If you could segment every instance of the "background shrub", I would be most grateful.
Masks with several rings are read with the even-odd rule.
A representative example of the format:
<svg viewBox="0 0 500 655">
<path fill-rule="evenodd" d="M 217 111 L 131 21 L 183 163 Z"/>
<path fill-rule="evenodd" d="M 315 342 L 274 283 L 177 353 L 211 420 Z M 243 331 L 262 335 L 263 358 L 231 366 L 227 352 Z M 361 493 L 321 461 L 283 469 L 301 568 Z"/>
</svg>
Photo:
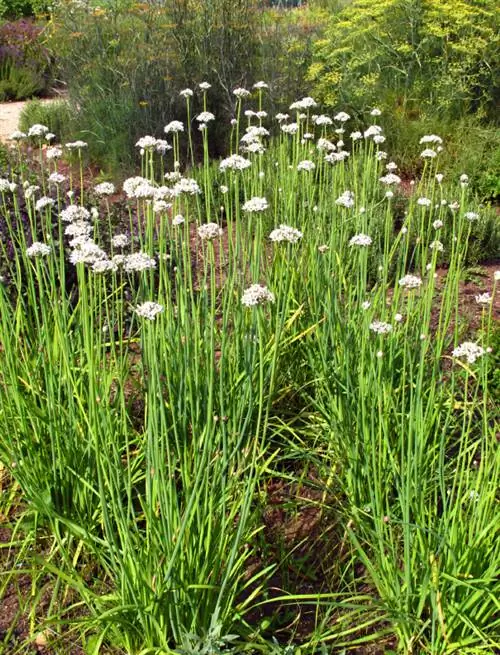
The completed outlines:
<svg viewBox="0 0 500 655">
<path fill-rule="evenodd" d="M 310 74 L 316 94 L 327 105 L 341 104 L 346 107 L 367 108 L 375 104 L 402 108 L 419 116 L 436 114 L 443 118 L 457 118 L 472 111 L 481 117 L 495 118 L 495 106 L 499 98 L 499 86 L 495 63 L 498 58 L 498 21 L 494 3 L 490 0 L 404 0 L 356 0 L 332 18 L 323 39 L 317 42 Z"/>
<path fill-rule="evenodd" d="M 23 108 L 20 116 L 19 127 L 22 131 L 27 132 L 30 126 L 34 124 L 41 124 L 47 126 L 50 132 L 54 133 L 58 141 L 64 141 L 70 137 L 72 129 L 74 129 L 75 116 L 69 103 L 65 100 L 55 100 L 50 102 L 43 102 L 37 99 L 28 102 Z"/>
<path fill-rule="evenodd" d="M 49 53 L 42 40 L 42 27 L 35 25 L 32 21 L 22 19 L 0 25 L 0 101 L 11 100 L 19 100 L 46 92 L 50 85 L 51 79 L 51 59 Z"/>
</svg>

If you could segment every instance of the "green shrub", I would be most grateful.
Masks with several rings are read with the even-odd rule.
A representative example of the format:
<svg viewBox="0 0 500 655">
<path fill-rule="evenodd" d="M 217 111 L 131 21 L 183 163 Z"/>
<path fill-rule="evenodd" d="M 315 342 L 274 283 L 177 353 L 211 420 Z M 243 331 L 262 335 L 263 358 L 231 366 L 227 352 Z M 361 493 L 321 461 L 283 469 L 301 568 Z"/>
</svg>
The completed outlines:
<svg viewBox="0 0 500 655">
<path fill-rule="evenodd" d="M 498 21 L 494 2 L 490 0 L 479 0 L 472 2 L 465 0 L 357 0 L 337 15 L 333 16 L 323 39 L 316 43 L 313 62 L 309 74 L 317 95 L 326 105 L 365 108 L 375 105 L 401 109 L 416 116 L 438 115 L 442 117 L 456 118 L 472 111 L 480 117 L 494 117 L 499 95 L 499 87 L 496 63 L 498 59 Z"/>
<path fill-rule="evenodd" d="M 71 134 L 74 127 L 74 114 L 68 102 L 64 100 L 57 100 L 49 102 L 43 102 L 39 100 L 32 100 L 25 105 L 20 115 L 19 124 L 19 128 L 26 133 L 32 124 L 41 124 L 47 126 L 50 132 L 56 134 L 57 139 L 62 141 Z"/>
</svg>

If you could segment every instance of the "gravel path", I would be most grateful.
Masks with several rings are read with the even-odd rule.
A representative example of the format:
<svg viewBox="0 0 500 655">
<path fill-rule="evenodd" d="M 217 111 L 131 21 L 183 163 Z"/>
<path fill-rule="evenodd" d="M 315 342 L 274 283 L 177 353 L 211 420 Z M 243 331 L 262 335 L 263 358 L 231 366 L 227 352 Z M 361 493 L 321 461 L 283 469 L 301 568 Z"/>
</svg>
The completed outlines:
<svg viewBox="0 0 500 655">
<path fill-rule="evenodd" d="M 19 118 L 22 110 L 27 101 L 0 103 L 0 141 L 6 142 L 11 133 L 18 129 Z M 42 99 L 41 102 L 45 103 L 49 103 L 53 101 L 50 97 L 47 99 Z"/>
</svg>

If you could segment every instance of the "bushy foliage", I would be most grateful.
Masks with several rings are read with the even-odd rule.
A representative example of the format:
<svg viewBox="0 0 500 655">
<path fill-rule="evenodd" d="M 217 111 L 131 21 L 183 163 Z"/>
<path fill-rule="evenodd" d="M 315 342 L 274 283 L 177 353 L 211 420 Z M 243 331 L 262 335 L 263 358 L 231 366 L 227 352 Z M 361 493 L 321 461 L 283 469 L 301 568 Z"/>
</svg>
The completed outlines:
<svg viewBox="0 0 500 655">
<path fill-rule="evenodd" d="M 43 93 L 47 88 L 50 82 L 50 55 L 41 38 L 42 28 L 25 19 L 12 22 L 7 22 L 0 26 L 0 100 L 18 100 Z"/>
<path fill-rule="evenodd" d="M 161 6 L 129 3 L 101 8 L 89 8 L 75 2 L 64 0 L 55 6 L 50 41 L 58 60 L 58 75 L 67 82 L 70 98 L 78 109 L 82 136 L 92 135 L 94 145 L 92 155 L 116 170 L 131 163 L 134 142 L 145 133 L 158 133 L 166 123 L 175 118 L 186 119 L 184 99 L 179 98 L 179 91 L 205 80 L 214 84 L 209 96 L 220 117 L 233 115 L 236 102 L 231 90 L 255 78 L 253 67 L 257 45 L 255 1 L 246 0 L 236 3 L 224 0 L 203 3 L 196 0 L 171 0 Z M 193 111 L 201 110 L 203 106 L 194 104 Z"/>
<path fill-rule="evenodd" d="M 0 18 L 18 19 L 18 18 L 38 15 L 46 13 L 48 9 L 47 2 L 44 0 L 0 0 Z"/>
<path fill-rule="evenodd" d="M 499 79 L 495 63 L 498 59 L 498 21 L 494 2 L 490 0 L 357 0 L 331 19 L 324 38 L 316 43 L 313 63 L 309 72 L 317 96 L 327 105 L 356 106 L 360 108 L 383 104 L 414 115 L 437 114 L 443 117 L 456 118 L 473 111 L 480 116 L 493 118 L 499 97 Z"/>
</svg>

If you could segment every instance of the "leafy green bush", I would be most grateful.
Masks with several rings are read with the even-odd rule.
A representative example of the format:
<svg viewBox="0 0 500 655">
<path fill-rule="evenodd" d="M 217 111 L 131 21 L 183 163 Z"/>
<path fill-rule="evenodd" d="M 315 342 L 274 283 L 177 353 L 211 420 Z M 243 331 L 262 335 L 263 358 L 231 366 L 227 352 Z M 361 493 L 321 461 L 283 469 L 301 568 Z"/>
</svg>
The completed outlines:
<svg viewBox="0 0 500 655">
<path fill-rule="evenodd" d="M 317 95 L 326 105 L 365 108 L 375 105 L 403 109 L 415 116 L 434 115 L 451 118 L 456 118 L 473 111 L 480 117 L 494 118 L 499 96 L 499 83 L 496 65 L 498 58 L 498 22 L 495 4 L 492 0 L 479 0 L 472 2 L 464 0 L 356 0 L 331 19 L 324 38 L 316 43 L 313 62 L 309 74 Z"/>
<path fill-rule="evenodd" d="M 57 100 L 49 102 L 43 102 L 39 100 L 32 100 L 25 105 L 21 113 L 19 121 L 19 126 L 20 130 L 27 132 L 30 126 L 34 124 L 41 124 L 47 126 L 50 132 L 54 133 L 57 139 L 62 141 L 72 133 L 75 118 L 71 107 L 67 101 L 63 100 Z"/>
<path fill-rule="evenodd" d="M 0 0 L 0 18 L 8 18 L 14 20 L 23 17 L 35 16 L 46 13 L 48 10 L 48 3 L 44 0 Z"/>
</svg>

